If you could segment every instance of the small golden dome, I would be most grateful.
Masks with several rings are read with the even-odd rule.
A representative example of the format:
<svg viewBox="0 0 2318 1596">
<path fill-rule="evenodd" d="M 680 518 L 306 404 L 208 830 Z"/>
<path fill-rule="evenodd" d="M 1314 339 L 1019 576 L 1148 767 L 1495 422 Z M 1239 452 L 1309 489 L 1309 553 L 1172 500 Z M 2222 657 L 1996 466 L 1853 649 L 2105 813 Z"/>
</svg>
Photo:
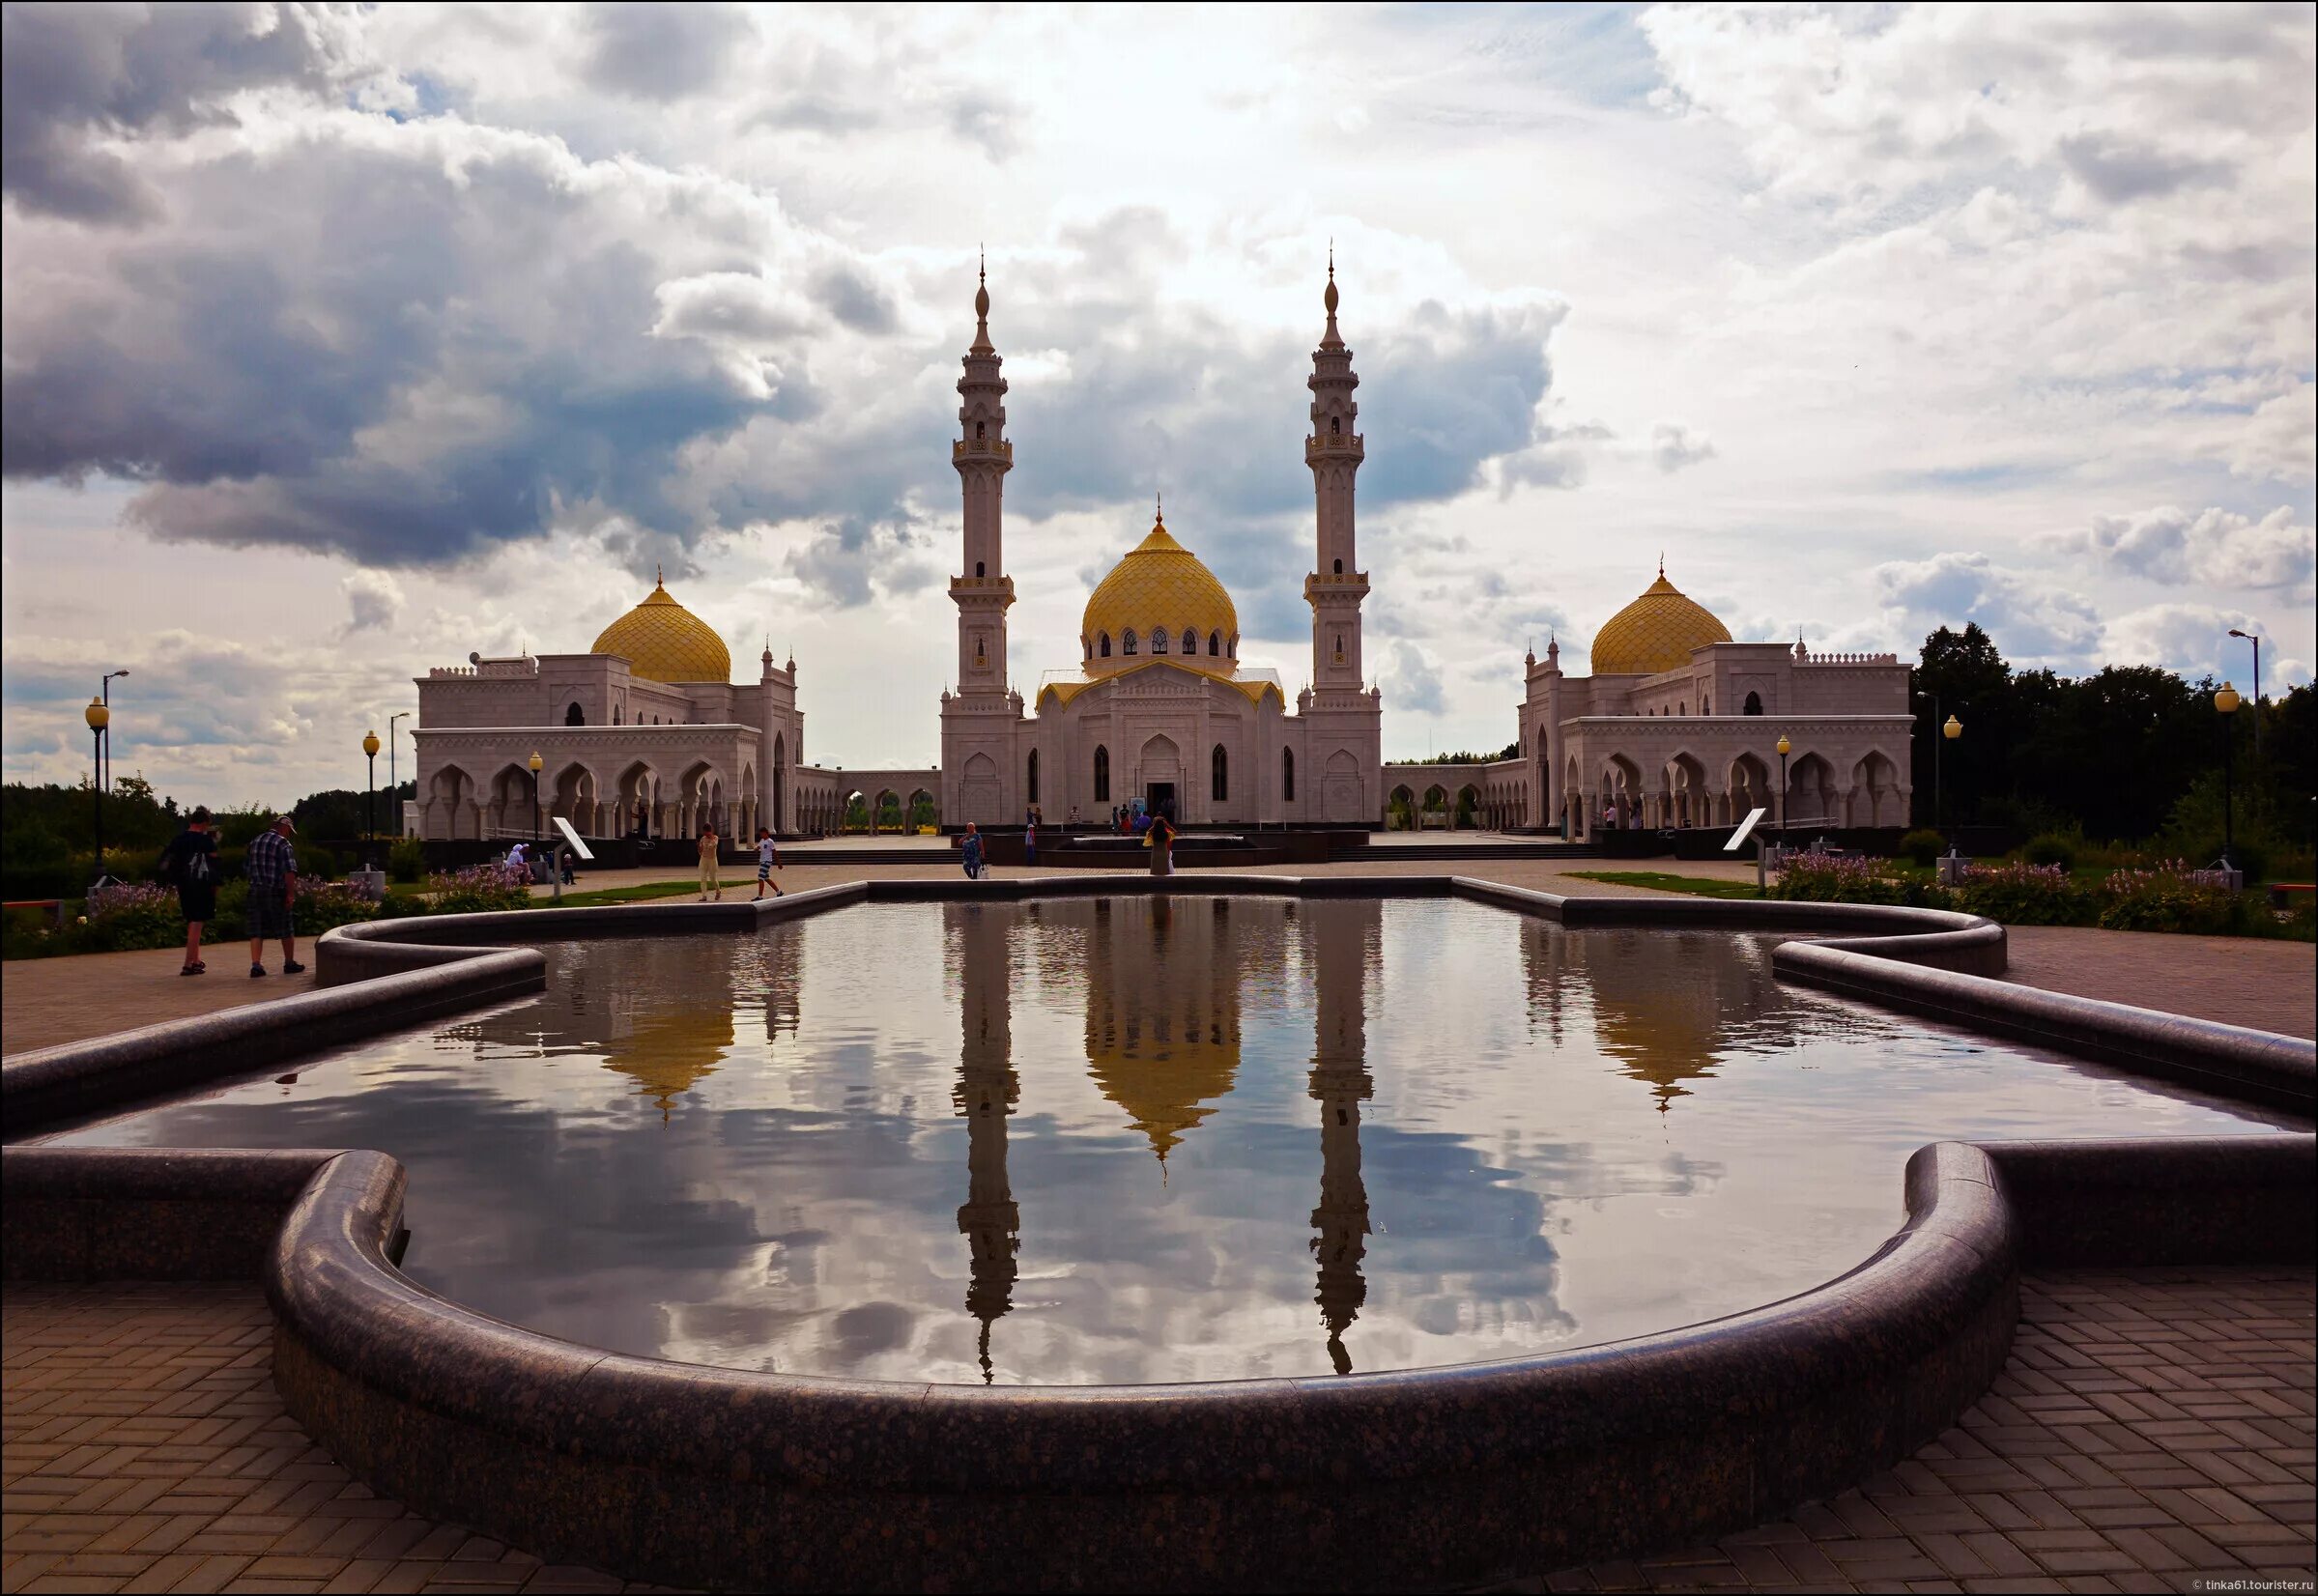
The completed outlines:
<svg viewBox="0 0 2318 1596">
<path fill-rule="evenodd" d="M 590 651 L 599 655 L 616 655 L 627 659 L 635 676 L 669 683 L 730 680 L 731 665 L 729 647 L 706 623 L 679 605 L 657 581 L 654 590 L 633 610 L 611 624 L 596 639 Z"/>
<path fill-rule="evenodd" d="M 1138 547 L 1129 553 L 1093 591 L 1083 614 L 1082 631 L 1087 674 L 1102 676 L 1159 657 L 1191 669 L 1229 676 L 1236 670 L 1237 616 L 1228 591 L 1202 561 L 1174 539 L 1160 520 Z M 1186 630 L 1194 635 L 1200 652 L 1193 656 L 1181 651 Z M 1167 641 L 1163 653 L 1153 649 L 1152 639 L 1163 631 Z M 1109 657 L 1102 656 L 1101 641 L 1106 634 L 1110 641 Z M 1128 653 L 1125 641 L 1130 632 L 1135 638 L 1135 651 Z M 1209 638 L 1216 639 L 1220 653 L 1207 653 Z"/>
<path fill-rule="evenodd" d="M 1594 675 L 1656 673 L 1688 666 L 1694 649 L 1713 643 L 1732 641 L 1728 629 L 1711 613 L 1685 596 L 1666 579 L 1662 566 L 1658 578 L 1644 593 L 1610 619 L 1595 636 L 1590 652 L 1590 669 Z"/>
</svg>

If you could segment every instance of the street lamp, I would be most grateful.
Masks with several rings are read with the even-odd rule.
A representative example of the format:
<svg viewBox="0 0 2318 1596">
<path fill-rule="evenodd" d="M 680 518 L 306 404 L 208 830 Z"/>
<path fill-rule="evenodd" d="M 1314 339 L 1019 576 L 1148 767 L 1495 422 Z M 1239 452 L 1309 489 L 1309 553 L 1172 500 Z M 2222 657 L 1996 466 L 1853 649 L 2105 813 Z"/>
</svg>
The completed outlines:
<svg viewBox="0 0 2318 1596">
<path fill-rule="evenodd" d="M 533 814 L 532 841 L 535 845 L 538 841 L 540 826 L 539 779 L 544 763 L 542 755 L 534 750 L 530 755 L 528 762 L 531 777 L 531 791 Z"/>
<path fill-rule="evenodd" d="M 84 712 L 84 719 L 92 733 L 95 862 L 95 885 L 101 885 L 106 878 L 103 863 L 102 804 L 102 765 L 104 735 L 109 722 L 109 710 L 100 698 L 94 698 Z"/>
<path fill-rule="evenodd" d="M 2261 640 L 2258 635 L 2233 627 L 2228 633 L 2229 637 L 2250 641 L 2253 652 L 2253 746 L 2256 758 L 2260 759 L 2262 735 L 2260 653 Z"/>
<path fill-rule="evenodd" d="M 1914 696 L 1920 699 L 1929 699 L 1934 704 L 1933 719 L 1938 727 L 1939 736 L 1934 742 L 1935 803 L 1933 828 L 1944 832 L 1941 742 L 1958 740 L 1963 727 L 1954 715 L 1949 715 L 1942 722 L 1940 698 L 1936 694 L 1919 691 Z"/>
<path fill-rule="evenodd" d="M 361 744 L 367 762 L 365 820 L 366 839 L 365 859 L 365 869 L 375 869 L 375 757 L 381 744 L 374 729 L 367 732 Z"/>
<path fill-rule="evenodd" d="M 397 807 L 394 813 L 397 823 L 398 839 L 402 834 L 402 824 L 399 794 L 399 783 L 396 771 L 396 724 L 401 719 L 410 717 L 415 712 L 402 711 L 389 716 L 389 733 L 386 740 L 389 756 L 389 776 L 390 799 Z"/>
<path fill-rule="evenodd" d="M 108 727 L 104 734 L 103 768 L 100 784 L 109 792 L 111 782 L 110 773 L 112 760 Z M 109 682 L 116 677 L 125 677 L 130 672 L 126 668 L 106 673 L 100 680 L 100 700 L 109 711 Z"/>
<path fill-rule="evenodd" d="M 2232 858 L 2234 843 L 2232 815 L 2233 754 L 2233 736 L 2234 715 L 2243 700 L 2226 679 L 2214 696 L 2214 706 L 2219 715 L 2224 757 L 2224 828 L 2223 847 L 2220 865 L 2224 871 L 2234 870 L 2235 867 Z"/>
<path fill-rule="evenodd" d="M 1781 834 L 1782 845 L 1784 845 L 1788 817 L 1788 761 L 1791 746 L 1787 736 L 1783 732 L 1775 746 L 1781 760 L 1781 774 L 1779 799 L 1779 827 Z"/>
</svg>

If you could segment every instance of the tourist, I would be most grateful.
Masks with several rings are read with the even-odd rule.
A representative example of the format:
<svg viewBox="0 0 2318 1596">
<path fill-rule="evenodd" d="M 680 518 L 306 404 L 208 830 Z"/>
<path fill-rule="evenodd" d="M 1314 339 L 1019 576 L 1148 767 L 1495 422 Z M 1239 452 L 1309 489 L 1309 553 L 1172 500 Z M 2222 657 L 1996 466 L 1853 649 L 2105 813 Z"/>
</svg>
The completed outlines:
<svg viewBox="0 0 2318 1596">
<path fill-rule="evenodd" d="M 158 871 L 161 880 L 176 887 L 187 930 L 182 976 L 197 976 L 207 972 L 201 954 L 202 927 L 215 916 L 218 843 L 212 827 L 212 814 L 205 806 L 193 809 L 185 829 L 162 850 Z"/>
<path fill-rule="evenodd" d="M 965 875 L 970 879 L 980 879 L 985 868 L 984 842 L 974 822 L 968 822 L 961 842 L 962 865 Z"/>
<path fill-rule="evenodd" d="M 247 906 L 251 956 L 250 977 L 264 978 L 263 944 L 270 938 L 278 939 L 283 955 L 282 974 L 292 976 L 303 973 L 305 967 L 297 960 L 292 908 L 296 890 L 297 863 L 292 839 L 296 829 L 292 817 L 280 813 L 249 844 L 245 860 L 249 888 Z"/>
<path fill-rule="evenodd" d="M 516 841 L 510 848 L 503 862 L 504 868 L 511 871 L 522 871 L 528 874 L 529 865 L 527 846 L 523 841 Z"/>
<path fill-rule="evenodd" d="M 782 888 L 771 881 L 771 871 L 782 867 L 776 841 L 770 829 L 759 827 L 757 842 L 758 868 L 758 890 L 754 901 L 761 899 L 770 884 L 775 897 L 785 896 Z"/>
<path fill-rule="evenodd" d="M 1033 817 L 1026 828 L 1024 838 L 1025 865 L 1031 867 L 1037 866 L 1037 821 L 1034 810 Z"/>
<path fill-rule="evenodd" d="M 1155 876 L 1165 876 L 1173 874 L 1172 848 L 1174 830 L 1163 814 L 1150 816 L 1145 843 L 1151 849 L 1150 873 Z"/>
<path fill-rule="evenodd" d="M 721 901 L 721 883 L 718 872 L 720 840 L 711 822 L 703 825 L 699 841 L 699 883 L 701 891 L 700 901 L 709 901 L 712 893 L 716 901 Z"/>
</svg>

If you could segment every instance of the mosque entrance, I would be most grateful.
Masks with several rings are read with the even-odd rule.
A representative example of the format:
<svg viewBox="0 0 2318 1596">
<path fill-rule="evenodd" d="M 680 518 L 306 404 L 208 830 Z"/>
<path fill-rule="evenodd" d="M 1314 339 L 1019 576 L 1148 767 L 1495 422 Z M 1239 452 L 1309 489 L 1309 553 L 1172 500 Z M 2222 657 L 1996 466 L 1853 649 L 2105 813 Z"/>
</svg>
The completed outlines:
<svg viewBox="0 0 2318 1596">
<path fill-rule="evenodd" d="M 1176 784 L 1171 782 L 1154 782 L 1147 784 L 1146 796 L 1146 808 L 1151 812 L 1167 816 L 1172 821 L 1176 816 Z"/>
</svg>

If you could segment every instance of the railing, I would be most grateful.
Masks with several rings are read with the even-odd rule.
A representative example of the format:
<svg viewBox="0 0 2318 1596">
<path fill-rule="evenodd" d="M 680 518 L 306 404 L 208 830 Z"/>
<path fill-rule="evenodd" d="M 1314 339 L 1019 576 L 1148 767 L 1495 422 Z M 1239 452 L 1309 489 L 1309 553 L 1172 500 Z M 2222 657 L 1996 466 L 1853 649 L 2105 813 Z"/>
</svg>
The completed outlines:
<svg viewBox="0 0 2318 1596">
<path fill-rule="evenodd" d="M 1900 662 L 1896 653 L 1817 653 L 1798 657 L 1797 663 L 1803 665 L 1895 665 Z"/>
<path fill-rule="evenodd" d="M 959 575 L 951 578 L 951 588 L 1002 590 L 1011 593 L 1014 585 L 1010 576 L 991 577 Z"/>
<path fill-rule="evenodd" d="M 1317 434 L 1306 436 L 1306 454 L 1332 452 L 1364 452 L 1364 435 Z"/>
<path fill-rule="evenodd" d="M 1011 464 L 1014 455 L 1010 440 L 953 440 L 953 457 L 955 461 L 976 456 L 985 456 L 1002 459 Z"/>
<path fill-rule="evenodd" d="M 1306 586 L 1320 585 L 1336 586 L 1366 585 L 1368 579 L 1365 572 L 1357 571 L 1349 573 L 1312 573 L 1306 576 Z"/>
</svg>

